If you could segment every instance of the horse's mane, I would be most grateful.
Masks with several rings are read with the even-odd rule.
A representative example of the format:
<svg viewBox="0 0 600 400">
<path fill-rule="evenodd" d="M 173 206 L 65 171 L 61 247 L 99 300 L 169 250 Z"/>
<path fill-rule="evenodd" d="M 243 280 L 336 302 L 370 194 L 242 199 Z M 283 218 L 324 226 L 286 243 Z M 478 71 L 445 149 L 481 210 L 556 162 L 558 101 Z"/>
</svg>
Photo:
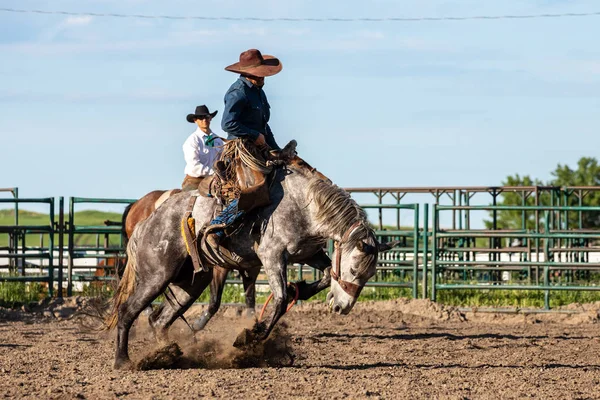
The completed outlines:
<svg viewBox="0 0 600 400">
<path fill-rule="evenodd" d="M 316 212 L 315 217 L 318 229 L 333 235 L 343 236 L 348 229 L 358 220 L 362 222 L 353 232 L 351 236 L 348 240 L 348 244 L 355 245 L 359 241 L 368 236 L 371 231 L 368 221 L 366 213 L 346 191 L 336 185 L 318 178 L 313 178 L 309 183 L 308 190 L 316 208 Z"/>
</svg>

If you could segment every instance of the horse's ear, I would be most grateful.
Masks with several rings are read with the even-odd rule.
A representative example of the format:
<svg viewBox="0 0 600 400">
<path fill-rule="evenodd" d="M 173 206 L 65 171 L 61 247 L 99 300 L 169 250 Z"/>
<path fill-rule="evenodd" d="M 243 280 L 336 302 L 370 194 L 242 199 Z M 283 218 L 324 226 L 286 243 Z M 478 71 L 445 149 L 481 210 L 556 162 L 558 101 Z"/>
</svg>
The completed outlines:
<svg viewBox="0 0 600 400">
<path fill-rule="evenodd" d="M 367 254 L 374 254 L 375 252 L 375 247 L 368 244 L 362 241 L 359 241 L 356 246 L 358 250 Z"/>
<path fill-rule="evenodd" d="M 281 157 L 284 159 L 291 159 L 296 155 L 296 151 L 297 143 L 295 140 L 291 140 L 284 148 L 281 152 Z"/>
<path fill-rule="evenodd" d="M 399 241 L 390 241 L 392 242 L 382 243 L 378 243 L 378 251 L 380 252 L 384 252 L 389 250 L 396 246 L 401 242 Z"/>
</svg>

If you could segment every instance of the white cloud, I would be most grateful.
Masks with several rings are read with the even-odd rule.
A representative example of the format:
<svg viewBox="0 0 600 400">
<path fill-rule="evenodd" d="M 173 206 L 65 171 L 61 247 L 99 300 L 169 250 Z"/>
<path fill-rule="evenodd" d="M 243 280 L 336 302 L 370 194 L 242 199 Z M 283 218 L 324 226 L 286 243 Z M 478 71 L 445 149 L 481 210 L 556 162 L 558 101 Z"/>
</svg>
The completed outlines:
<svg viewBox="0 0 600 400">
<path fill-rule="evenodd" d="M 89 25 L 93 18 L 90 16 L 70 16 L 63 20 L 59 23 L 41 32 L 38 40 L 42 43 L 46 43 L 53 42 L 57 37 L 70 29 Z"/>
<path fill-rule="evenodd" d="M 65 25 L 70 26 L 79 26 L 86 25 L 90 24 L 92 20 L 92 16 L 69 16 L 64 22 Z"/>
</svg>

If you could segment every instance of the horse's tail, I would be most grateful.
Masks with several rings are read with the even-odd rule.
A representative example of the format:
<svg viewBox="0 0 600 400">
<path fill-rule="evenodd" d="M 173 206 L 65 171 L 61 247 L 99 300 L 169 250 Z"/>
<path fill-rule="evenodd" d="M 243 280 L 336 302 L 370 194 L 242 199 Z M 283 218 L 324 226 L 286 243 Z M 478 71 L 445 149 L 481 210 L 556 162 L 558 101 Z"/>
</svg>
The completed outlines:
<svg viewBox="0 0 600 400">
<path fill-rule="evenodd" d="M 136 284 L 137 262 L 136 258 L 137 248 L 135 239 L 128 242 L 127 253 L 128 258 L 123 275 L 120 281 L 116 291 L 111 301 L 112 304 L 110 313 L 105 319 L 105 326 L 104 330 L 111 330 L 116 327 L 118 320 L 118 314 L 119 308 L 129 297 L 134 291 Z"/>
<path fill-rule="evenodd" d="M 127 205 L 127 206 L 124 210 L 121 221 L 122 230 L 121 231 L 123 239 L 123 247 L 127 247 L 129 240 L 129 238 L 126 231 L 126 221 L 129 213 L 134 203 L 131 203 Z"/>
<path fill-rule="evenodd" d="M 127 218 L 130 212 L 132 207 L 135 203 L 131 203 L 126 206 L 122 215 L 121 222 L 121 229 L 122 241 L 123 247 L 128 248 L 129 239 L 126 228 L 126 224 Z M 124 265 L 127 261 L 127 256 L 123 257 L 119 257 L 117 260 L 116 271 L 119 280 L 122 279 L 124 272 Z"/>
</svg>

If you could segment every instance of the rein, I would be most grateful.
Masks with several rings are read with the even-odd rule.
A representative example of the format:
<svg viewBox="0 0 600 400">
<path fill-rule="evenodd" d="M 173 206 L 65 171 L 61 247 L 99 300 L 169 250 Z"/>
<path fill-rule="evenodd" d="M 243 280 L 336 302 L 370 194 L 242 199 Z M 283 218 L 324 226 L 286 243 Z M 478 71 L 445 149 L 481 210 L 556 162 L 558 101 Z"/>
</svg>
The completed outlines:
<svg viewBox="0 0 600 400">
<path fill-rule="evenodd" d="M 347 230 L 340 241 L 335 241 L 334 246 L 336 251 L 335 266 L 331 271 L 331 276 L 341 287 L 346 293 L 355 298 L 359 296 L 363 286 L 360 286 L 351 282 L 345 281 L 341 279 L 341 245 L 345 243 L 348 239 L 353 231 L 361 224 L 361 221 L 357 221 Z"/>
<path fill-rule="evenodd" d="M 253 150 L 259 151 L 258 147 L 248 146 L 244 140 L 233 140 L 226 144 L 224 147 L 221 159 L 229 159 L 233 160 L 238 159 L 246 166 L 252 170 L 260 172 L 266 175 L 272 171 L 272 167 L 267 161 L 260 158 L 257 154 L 253 154 Z"/>
</svg>

